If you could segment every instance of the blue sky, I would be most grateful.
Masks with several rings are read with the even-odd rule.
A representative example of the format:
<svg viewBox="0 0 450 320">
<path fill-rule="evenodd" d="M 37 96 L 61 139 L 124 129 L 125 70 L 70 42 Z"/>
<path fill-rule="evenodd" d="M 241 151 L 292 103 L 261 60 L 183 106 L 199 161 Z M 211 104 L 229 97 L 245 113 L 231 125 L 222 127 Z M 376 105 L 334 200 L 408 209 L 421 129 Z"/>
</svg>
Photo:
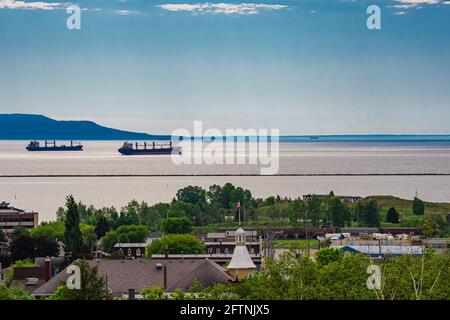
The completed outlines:
<svg viewBox="0 0 450 320">
<path fill-rule="evenodd" d="M 436 133 L 450 133 L 450 1 L 432 0 L 286 0 L 246 1 L 106 0 L 72 1 L 82 8 L 82 29 L 69 31 L 66 27 L 66 2 L 0 0 L 0 112 L 38 113 L 61 119 L 92 119 L 101 124 L 125 129 L 155 133 L 169 133 L 178 127 L 193 128 L 193 120 L 203 120 L 206 127 L 227 128 L 279 128 L 283 134 Z M 382 8 L 382 30 L 366 29 L 366 8 L 372 3 Z"/>
</svg>

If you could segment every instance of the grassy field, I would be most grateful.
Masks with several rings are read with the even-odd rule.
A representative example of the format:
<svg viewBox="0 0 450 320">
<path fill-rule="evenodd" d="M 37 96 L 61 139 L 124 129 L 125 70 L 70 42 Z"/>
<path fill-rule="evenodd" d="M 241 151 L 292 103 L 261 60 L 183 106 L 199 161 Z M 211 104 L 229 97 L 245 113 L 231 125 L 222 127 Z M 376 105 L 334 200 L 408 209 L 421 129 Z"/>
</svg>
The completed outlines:
<svg viewBox="0 0 450 320">
<path fill-rule="evenodd" d="M 391 207 L 395 207 L 398 212 L 405 215 L 412 215 L 412 206 L 413 200 L 407 200 L 399 198 L 392 196 L 371 196 L 364 199 L 367 200 L 373 199 L 376 200 L 381 207 L 384 214 Z M 425 207 L 425 214 L 447 214 L 450 210 L 450 203 L 432 203 L 424 201 Z"/>
</svg>

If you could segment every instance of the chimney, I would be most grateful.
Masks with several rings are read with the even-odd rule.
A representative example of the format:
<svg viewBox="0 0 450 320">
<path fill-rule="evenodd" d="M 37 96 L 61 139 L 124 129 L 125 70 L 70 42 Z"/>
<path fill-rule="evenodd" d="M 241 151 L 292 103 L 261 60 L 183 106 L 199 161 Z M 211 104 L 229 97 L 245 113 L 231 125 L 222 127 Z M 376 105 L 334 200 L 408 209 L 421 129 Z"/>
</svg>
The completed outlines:
<svg viewBox="0 0 450 320">
<path fill-rule="evenodd" d="M 135 289 L 130 288 L 129 290 L 128 288 L 128 300 L 135 300 Z"/>
<path fill-rule="evenodd" d="M 169 251 L 167 247 L 164 252 L 165 252 L 165 259 L 168 259 Z"/>
<path fill-rule="evenodd" d="M 167 287 L 167 266 L 168 265 L 164 264 L 163 269 L 163 287 L 166 291 Z"/>
<path fill-rule="evenodd" d="M 51 266 L 51 261 L 50 259 L 46 259 L 45 262 L 45 267 L 44 265 L 45 271 L 45 282 L 47 282 L 51 279 L 52 275 Z"/>
</svg>

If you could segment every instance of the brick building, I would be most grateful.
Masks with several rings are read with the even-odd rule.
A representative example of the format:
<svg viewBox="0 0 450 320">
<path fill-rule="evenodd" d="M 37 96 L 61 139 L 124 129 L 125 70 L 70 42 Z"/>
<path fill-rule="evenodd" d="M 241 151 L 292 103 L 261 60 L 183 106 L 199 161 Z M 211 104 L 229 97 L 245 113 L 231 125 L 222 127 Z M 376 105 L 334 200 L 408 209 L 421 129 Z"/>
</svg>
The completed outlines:
<svg viewBox="0 0 450 320">
<path fill-rule="evenodd" d="M 14 229 L 18 227 L 33 228 L 38 225 L 38 212 L 27 212 L 21 209 L 16 208 L 11 206 L 6 202 L 0 202 L 0 229 L 7 233 L 11 233 Z"/>
</svg>

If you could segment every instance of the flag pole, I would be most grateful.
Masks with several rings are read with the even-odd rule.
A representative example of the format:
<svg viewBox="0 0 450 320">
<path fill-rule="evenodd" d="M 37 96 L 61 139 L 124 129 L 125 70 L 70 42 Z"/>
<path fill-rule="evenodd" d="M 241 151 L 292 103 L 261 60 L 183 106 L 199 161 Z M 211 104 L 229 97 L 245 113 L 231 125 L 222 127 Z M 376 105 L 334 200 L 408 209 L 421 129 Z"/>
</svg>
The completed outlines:
<svg viewBox="0 0 450 320">
<path fill-rule="evenodd" d="M 238 216 L 239 214 L 239 226 L 241 226 L 241 212 L 240 205 L 238 210 L 239 210 Z"/>
</svg>

